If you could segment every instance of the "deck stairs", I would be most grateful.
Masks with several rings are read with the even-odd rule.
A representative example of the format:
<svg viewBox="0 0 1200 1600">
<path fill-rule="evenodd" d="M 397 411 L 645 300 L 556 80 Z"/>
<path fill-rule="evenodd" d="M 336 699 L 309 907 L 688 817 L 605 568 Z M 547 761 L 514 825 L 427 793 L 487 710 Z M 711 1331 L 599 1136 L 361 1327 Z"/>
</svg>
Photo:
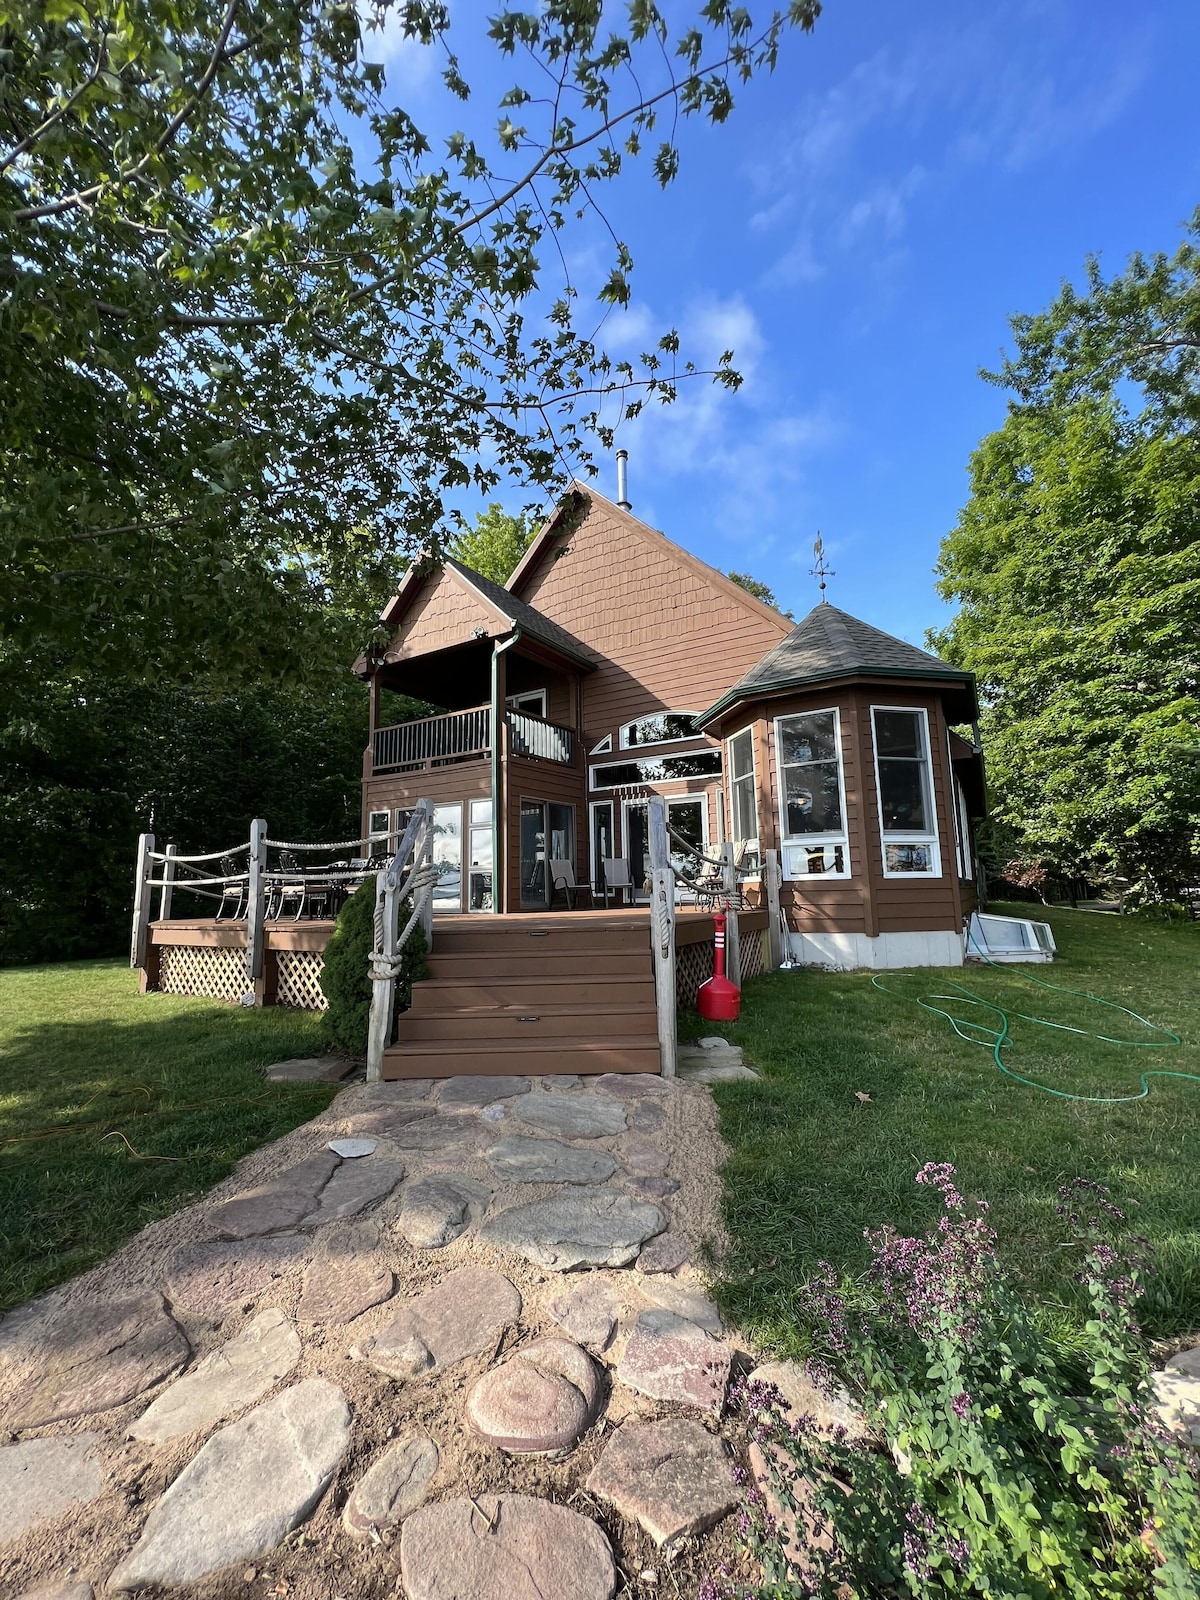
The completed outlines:
<svg viewBox="0 0 1200 1600">
<path fill-rule="evenodd" d="M 436 917 L 428 977 L 413 984 L 412 1006 L 397 1018 L 397 1040 L 384 1054 L 384 1080 L 482 1074 L 659 1072 L 660 1064 L 649 912 L 636 910 L 578 912 Z"/>
</svg>

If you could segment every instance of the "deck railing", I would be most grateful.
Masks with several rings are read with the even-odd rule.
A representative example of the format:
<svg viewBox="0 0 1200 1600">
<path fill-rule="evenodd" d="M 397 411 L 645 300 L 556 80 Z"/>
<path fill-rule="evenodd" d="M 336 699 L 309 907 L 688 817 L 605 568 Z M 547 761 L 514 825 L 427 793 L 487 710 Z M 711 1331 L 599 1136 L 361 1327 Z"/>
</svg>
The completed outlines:
<svg viewBox="0 0 1200 1600">
<path fill-rule="evenodd" d="M 373 747 L 373 773 L 420 770 L 428 767 L 487 757 L 491 750 L 491 709 L 487 705 L 376 729 Z M 524 713 L 507 711 L 511 751 L 515 756 L 553 761 L 570 766 L 575 760 L 575 730 Z"/>
</svg>

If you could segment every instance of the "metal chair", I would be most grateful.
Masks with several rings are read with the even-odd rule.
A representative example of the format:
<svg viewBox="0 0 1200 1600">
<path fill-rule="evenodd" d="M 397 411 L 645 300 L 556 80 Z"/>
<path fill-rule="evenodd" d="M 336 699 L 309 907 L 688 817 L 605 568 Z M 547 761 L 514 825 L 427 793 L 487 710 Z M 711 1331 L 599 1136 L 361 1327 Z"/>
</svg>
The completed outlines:
<svg viewBox="0 0 1200 1600">
<path fill-rule="evenodd" d="M 279 878 L 272 885 L 266 913 L 268 920 L 276 920 L 282 916 L 285 905 L 290 898 L 296 901 L 295 921 L 299 921 L 304 913 L 307 891 L 305 877 L 295 857 L 289 850 L 279 850 L 279 862 L 281 873 L 291 875 L 288 879 Z"/>
<path fill-rule="evenodd" d="M 622 903 L 620 897 L 623 892 L 629 894 L 632 888 L 631 868 L 629 862 L 622 858 L 602 858 L 602 867 L 604 879 L 603 895 L 605 908 L 608 908 L 610 892 L 616 893 L 618 905 Z"/>
<path fill-rule="evenodd" d="M 234 920 L 240 919 L 243 915 L 248 886 L 245 877 L 239 874 L 239 862 L 236 856 L 227 855 L 221 858 L 220 866 L 223 877 L 227 880 L 222 887 L 221 899 L 214 920 L 219 922 L 225 914 L 227 903 L 232 901 L 234 907 L 232 914 Z M 227 881 L 235 876 L 238 881 L 234 882 Z"/>
<path fill-rule="evenodd" d="M 590 886 L 577 884 L 571 861 L 552 858 L 550 862 L 551 888 L 550 902 L 553 907 L 554 895 L 562 889 L 567 902 L 568 909 L 572 910 L 576 908 L 578 894 L 582 892 L 590 896 Z"/>
</svg>

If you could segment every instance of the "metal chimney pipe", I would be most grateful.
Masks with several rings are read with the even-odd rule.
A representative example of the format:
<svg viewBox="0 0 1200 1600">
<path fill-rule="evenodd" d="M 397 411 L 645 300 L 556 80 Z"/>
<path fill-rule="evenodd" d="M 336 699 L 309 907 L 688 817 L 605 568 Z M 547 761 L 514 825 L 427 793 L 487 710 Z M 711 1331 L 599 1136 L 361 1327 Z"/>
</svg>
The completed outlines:
<svg viewBox="0 0 1200 1600">
<path fill-rule="evenodd" d="M 627 473 L 628 451 L 622 448 L 616 452 L 617 485 L 618 503 L 619 507 L 627 512 L 632 510 L 631 503 L 628 498 L 627 485 Z"/>
</svg>

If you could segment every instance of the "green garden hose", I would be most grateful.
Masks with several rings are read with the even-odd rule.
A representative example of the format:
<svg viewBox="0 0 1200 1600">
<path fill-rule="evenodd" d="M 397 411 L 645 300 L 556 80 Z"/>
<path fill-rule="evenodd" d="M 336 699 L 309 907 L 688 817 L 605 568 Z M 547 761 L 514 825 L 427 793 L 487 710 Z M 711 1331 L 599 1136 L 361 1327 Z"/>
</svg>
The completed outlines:
<svg viewBox="0 0 1200 1600">
<path fill-rule="evenodd" d="M 1015 1018 L 1040 1026 L 1131 1049 L 1168 1049 L 1182 1044 L 1182 1036 L 1116 1002 L 1042 980 L 1027 973 L 1012 974 L 1024 981 L 1051 991 L 1071 995 L 1117 1011 L 1166 1038 L 1147 1040 L 1117 1038 L 1017 1011 L 1010 1011 L 982 998 L 955 980 L 948 980 L 957 994 L 933 994 L 913 999 L 890 987 L 874 975 L 872 982 L 876 988 L 947 1019 L 955 1033 L 965 1041 L 991 1048 L 995 1064 L 1002 1074 L 1022 1084 L 1058 1098 L 1097 1104 L 1121 1104 L 1147 1098 L 1150 1092 L 1149 1079 L 1157 1077 L 1176 1078 L 1200 1084 L 1200 1075 L 1163 1069 L 1140 1072 L 1140 1093 L 1117 1096 L 1093 1096 L 1077 1094 L 1057 1089 L 1020 1074 L 1006 1065 L 1000 1053 L 1011 1041 L 1010 1019 Z M 999 1026 L 952 1013 L 934 1002 L 964 1002 L 994 1014 Z M 975 945 L 980 956 L 990 967 L 1000 967 Z"/>
</svg>

